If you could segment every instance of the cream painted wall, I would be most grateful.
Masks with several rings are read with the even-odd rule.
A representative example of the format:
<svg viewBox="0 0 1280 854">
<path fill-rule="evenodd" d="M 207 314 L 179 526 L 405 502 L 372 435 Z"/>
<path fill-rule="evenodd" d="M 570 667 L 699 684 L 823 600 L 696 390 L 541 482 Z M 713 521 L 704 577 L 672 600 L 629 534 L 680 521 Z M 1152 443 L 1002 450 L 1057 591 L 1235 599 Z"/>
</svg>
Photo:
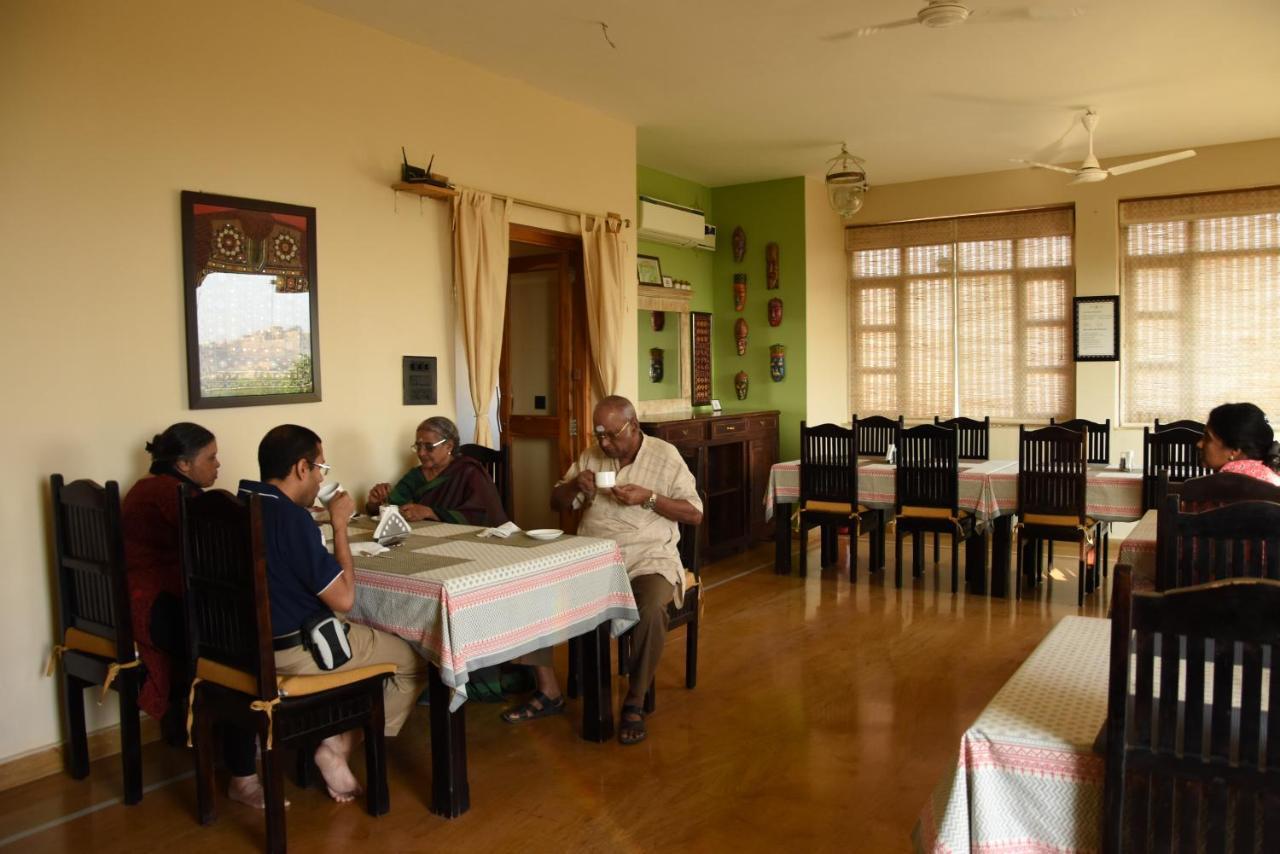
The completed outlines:
<svg viewBox="0 0 1280 854">
<path fill-rule="evenodd" d="M 51 472 L 130 484 L 145 471 L 144 440 L 171 421 L 196 419 L 219 435 L 223 488 L 256 474 L 255 445 L 265 430 L 286 420 L 304 423 L 320 432 L 336 477 L 356 493 L 402 472 L 411 462 L 405 449 L 414 424 L 431 414 L 455 415 L 455 360 L 448 207 L 391 192 L 403 143 L 420 163 L 436 152 L 435 169 L 462 183 L 575 209 L 630 211 L 635 202 L 635 127 L 461 62 L 286 0 L 230 0 L 217 4 L 41 2 L 7 2 L 0 42 L 0 275 L 8 305 L 0 315 L 0 385 L 7 401 L 0 464 L 5 477 L 0 506 L 7 563 L 5 619 L 1 622 L 0 760 L 60 741 L 55 682 L 41 678 L 52 635 L 47 478 Z M 192 412 L 187 409 L 178 197 L 182 188 L 316 206 L 323 403 Z M 399 369 L 401 354 L 439 355 L 439 407 L 401 407 Z M 634 288 L 628 288 L 627 339 L 619 342 L 626 393 L 635 393 Z M 576 223 L 516 207 L 516 220 L 575 229 Z M 114 721 L 109 706 L 92 712 L 94 727 Z"/>
<path fill-rule="evenodd" d="M 1076 295 L 1118 294 L 1119 290 L 1119 254 L 1118 201 L 1128 198 L 1242 188 L 1280 183 L 1280 138 L 1245 143 L 1199 148 L 1196 158 L 1092 185 L 1070 185 L 1068 176 L 1047 171 L 1026 169 L 875 187 L 868 193 L 864 209 L 851 220 L 855 225 L 1067 203 L 1076 204 Z M 1129 449 L 1141 458 L 1142 428 L 1115 429 L 1119 422 L 1119 363 L 1080 363 L 1076 372 L 1077 416 L 1096 420 L 1113 419 L 1112 458 Z M 820 280 L 811 272 L 809 278 L 809 352 L 846 352 L 846 290 L 842 256 L 841 287 Z M 833 363 L 821 376 L 810 375 L 808 409 L 811 420 L 828 419 L 833 412 L 848 412 L 848 368 Z M 1017 427 L 992 427 L 992 457 L 1016 458 Z M 817 203 L 808 190 L 806 194 L 815 223 Z M 811 233 L 809 243 L 827 242 Z M 838 316 L 843 321 L 838 330 L 831 321 Z M 1186 417 L 1202 417 L 1208 413 L 1186 413 Z"/>
</svg>

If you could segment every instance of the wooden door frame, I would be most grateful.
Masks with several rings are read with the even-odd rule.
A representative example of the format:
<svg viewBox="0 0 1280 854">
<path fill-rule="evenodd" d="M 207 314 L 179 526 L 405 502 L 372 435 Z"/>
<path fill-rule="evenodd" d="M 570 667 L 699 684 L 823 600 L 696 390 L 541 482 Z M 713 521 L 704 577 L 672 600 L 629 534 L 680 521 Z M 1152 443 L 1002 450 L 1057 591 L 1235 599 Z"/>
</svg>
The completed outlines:
<svg viewBox="0 0 1280 854">
<path fill-rule="evenodd" d="M 562 281 L 570 283 L 568 298 L 561 297 L 558 302 L 557 327 L 572 329 L 568 347 L 558 347 L 557 375 L 571 377 L 571 386 L 556 402 L 563 416 L 557 434 L 545 437 L 557 439 L 558 448 L 568 448 L 568 458 L 559 461 L 558 472 L 563 472 L 580 456 L 591 433 L 591 390 L 590 352 L 586 327 L 585 278 L 582 242 L 580 236 L 519 224 L 510 224 L 508 242 L 545 247 L 555 250 L 554 254 L 509 259 L 508 272 L 523 272 L 517 268 L 527 265 L 529 272 L 549 266 L 553 258 Z M 511 328 L 510 299 L 505 305 L 504 330 L 499 378 L 500 389 L 510 390 L 510 340 L 507 331 Z M 511 395 L 500 395 L 499 413 L 500 429 L 506 434 L 513 417 Z M 577 418 L 577 435 L 570 435 L 570 420 Z M 575 268 L 578 273 L 576 288 L 570 275 Z M 575 359 L 580 366 L 574 369 Z M 573 323 L 575 317 L 581 321 Z"/>
</svg>

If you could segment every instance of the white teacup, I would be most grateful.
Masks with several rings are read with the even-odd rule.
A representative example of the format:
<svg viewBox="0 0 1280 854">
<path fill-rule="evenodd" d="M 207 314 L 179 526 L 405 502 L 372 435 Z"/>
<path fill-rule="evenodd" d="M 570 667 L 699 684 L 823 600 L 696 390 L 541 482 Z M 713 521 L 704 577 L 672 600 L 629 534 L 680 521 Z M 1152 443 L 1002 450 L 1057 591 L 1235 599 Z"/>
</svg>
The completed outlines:
<svg viewBox="0 0 1280 854">
<path fill-rule="evenodd" d="M 595 484 L 597 488 L 613 488 L 616 484 L 616 472 L 610 470 L 608 471 L 599 471 L 595 473 Z"/>
<path fill-rule="evenodd" d="M 320 486 L 317 497 L 326 508 L 332 500 L 342 488 L 340 482 L 325 482 Z"/>
</svg>

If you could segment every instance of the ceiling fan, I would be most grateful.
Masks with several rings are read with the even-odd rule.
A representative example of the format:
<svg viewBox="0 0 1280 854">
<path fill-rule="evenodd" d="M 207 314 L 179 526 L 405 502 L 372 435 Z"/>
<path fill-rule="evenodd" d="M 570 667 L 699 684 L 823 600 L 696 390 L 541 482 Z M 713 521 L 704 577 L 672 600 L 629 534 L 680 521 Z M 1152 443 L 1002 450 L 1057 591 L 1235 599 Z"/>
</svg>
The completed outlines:
<svg viewBox="0 0 1280 854">
<path fill-rule="evenodd" d="M 1187 150 L 1105 168 L 1101 167 L 1094 153 L 1093 146 L 1093 134 L 1098 122 L 1098 114 L 1090 108 L 1082 118 L 1082 123 L 1087 131 L 1089 138 L 1088 154 L 1080 167 L 1075 169 L 1017 158 L 1012 161 L 1025 164 L 1035 168 L 1046 169 L 1074 175 L 1073 184 L 1102 182 L 1110 175 L 1120 175 L 1186 159 L 1195 156 L 1195 150 Z"/>
<path fill-rule="evenodd" d="M 959 0 L 927 0 L 926 5 L 918 11 L 915 17 L 839 32 L 826 37 L 830 42 L 855 37 L 866 37 L 892 29 L 919 24 L 932 28 L 939 29 L 955 27 L 969 20 L 974 20 L 985 23 L 1001 23 L 1065 19 L 1083 15 L 1085 10 L 1079 7 L 1052 9 L 1028 6 L 1004 9 L 974 9 Z"/>
</svg>

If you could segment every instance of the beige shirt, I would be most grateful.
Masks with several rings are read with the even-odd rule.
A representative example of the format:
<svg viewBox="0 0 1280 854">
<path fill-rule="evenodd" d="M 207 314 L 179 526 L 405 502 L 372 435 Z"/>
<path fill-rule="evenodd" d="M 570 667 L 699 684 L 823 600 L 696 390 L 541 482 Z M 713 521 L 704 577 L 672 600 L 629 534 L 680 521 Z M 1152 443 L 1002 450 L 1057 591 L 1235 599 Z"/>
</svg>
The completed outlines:
<svg viewBox="0 0 1280 854">
<path fill-rule="evenodd" d="M 650 574 L 660 574 L 674 585 L 676 606 L 682 604 L 685 585 L 685 572 L 678 552 L 679 524 L 639 505 L 624 505 L 612 499 L 606 492 L 600 492 L 586 505 L 578 531 L 581 535 L 615 540 L 620 547 L 629 578 Z M 702 503 L 697 493 L 694 477 L 674 445 L 646 434 L 635 459 L 629 466 L 619 467 L 620 461 L 606 456 L 596 444 L 587 448 L 565 474 L 560 483 L 575 480 L 582 470 L 615 471 L 617 484 L 634 484 L 651 490 L 664 497 L 687 501 L 701 511 Z M 573 504 L 577 508 L 584 499 L 580 494 Z"/>
</svg>

